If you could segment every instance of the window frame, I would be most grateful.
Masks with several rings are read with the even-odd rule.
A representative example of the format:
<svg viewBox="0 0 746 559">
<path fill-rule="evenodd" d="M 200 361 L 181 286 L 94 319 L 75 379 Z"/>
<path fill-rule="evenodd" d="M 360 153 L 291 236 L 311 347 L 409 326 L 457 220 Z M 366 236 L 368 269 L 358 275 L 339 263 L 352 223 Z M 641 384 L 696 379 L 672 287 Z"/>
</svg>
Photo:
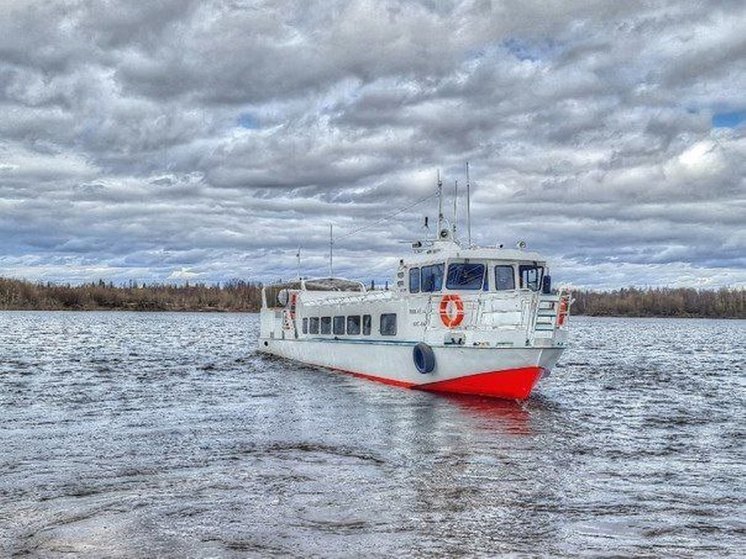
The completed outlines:
<svg viewBox="0 0 746 559">
<path fill-rule="evenodd" d="M 302 320 L 302 333 L 304 334 L 308 334 L 309 320 L 306 316 Z"/>
<path fill-rule="evenodd" d="M 320 319 L 320 335 L 331 335 L 332 329 L 332 316 L 321 316 Z"/>
<path fill-rule="evenodd" d="M 419 293 L 420 291 L 421 282 L 420 271 L 420 267 L 413 267 L 409 269 L 409 293 Z M 413 289 L 413 280 L 416 280 L 416 289 Z"/>
<path fill-rule="evenodd" d="M 372 314 L 363 314 L 361 321 L 361 331 L 363 336 L 370 336 L 372 332 Z"/>
<path fill-rule="evenodd" d="M 312 334 L 318 335 L 320 332 L 320 318 L 318 317 L 310 317 L 309 322 L 309 333 Z"/>
<path fill-rule="evenodd" d="M 345 322 L 346 330 L 346 335 L 360 335 L 361 329 L 361 319 L 360 315 L 348 315 Z M 357 331 L 350 331 L 351 319 L 357 319 Z"/>
<path fill-rule="evenodd" d="M 495 291 L 510 291 L 516 289 L 516 275 L 515 266 L 512 264 L 496 264 L 494 267 L 494 273 Z M 510 278 L 512 287 L 500 288 L 500 282 L 498 278 L 498 269 L 504 269 L 506 268 L 510 268 L 511 272 Z"/>
<path fill-rule="evenodd" d="M 519 288 L 521 289 L 525 289 L 537 292 L 541 291 L 542 286 L 542 282 L 544 274 L 544 266 L 537 264 L 519 264 L 518 270 Z M 523 272 L 529 270 L 538 270 L 538 275 L 535 289 L 528 285 L 524 285 L 523 276 Z M 526 282 L 527 284 L 530 282 Z"/>
<path fill-rule="evenodd" d="M 333 316 L 332 321 L 332 334 L 336 336 L 345 335 L 346 317 L 343 315 L 336 315 L 338 316 Z"/>
<path fill-rule="evenodd" d="M 443 284 L 446 266 L 445 262 L 437 262 L 439 263 L 430 264 L 426 266 L 420 266 L 420 272 L 421 276 L 420 283 L 420 291 L 424 293 L 432 293 L 441 292 L 443 289 Z M 440 268 L 440 274 L 438 275 L 433 274 L 429 277 L 435 278 L 439 278 L 439 285 L 436 289 L 436 282 L 433 282 L 432 289 L 425 289 L 424 284 L 425 273 L 431 273 L 430 270 L 435 268 Z M 428 272 L 424 271 L 428 269 Z"/>
<path fill-rule="evenodd" d="M 382 313 L 379 316 L 379 334 L 382 336 L 396 336 L 398 331 L 398 317 L 397 313 Z M 384 317 L 393 317 L 394 320 L 393 325 L 393 332 L 384 332 Z"/>
</svg>

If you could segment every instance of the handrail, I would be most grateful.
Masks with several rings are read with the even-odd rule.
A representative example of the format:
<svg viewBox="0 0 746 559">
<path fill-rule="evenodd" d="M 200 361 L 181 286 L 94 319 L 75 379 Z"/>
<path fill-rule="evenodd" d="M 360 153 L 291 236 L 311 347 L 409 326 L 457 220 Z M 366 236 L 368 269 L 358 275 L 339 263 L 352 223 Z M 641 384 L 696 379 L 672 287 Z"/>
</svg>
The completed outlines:
<svg viewBox="0 0 746 559">
<path fill-rule="evenodd" d="M 392 293 L 391 291 L 367 291 L 363 293 L 357 293 L 354 295 L 345 295 L 338 297 L 334 296 L 329 298 L 305 301 L 301 300 L 301 304 L 308 307 L 321 306 L 327 304 L 335 304 L 351 302 L 362 302 L 387 298 L 389 298 Z M 345 293 L 343 292 L 329 292 L 332 293 Z"/>
</svg>

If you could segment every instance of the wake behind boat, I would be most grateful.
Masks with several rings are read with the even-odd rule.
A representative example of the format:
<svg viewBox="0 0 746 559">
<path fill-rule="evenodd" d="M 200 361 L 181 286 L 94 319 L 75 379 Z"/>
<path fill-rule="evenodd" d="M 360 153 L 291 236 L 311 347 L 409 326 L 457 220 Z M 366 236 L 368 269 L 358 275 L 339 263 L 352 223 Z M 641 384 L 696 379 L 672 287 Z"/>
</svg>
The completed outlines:
<svg viewBox="0 0 746 559">
<path fill-rule="evenodd" d="M 439 214 L 437 239 L 413 243 L 414 255 L 400 260 L 392 289 L 368 289 L 360 282 L 333 278 L 303 280 L 273 287 L 279 306 L 268 306 L 268 287 L 263 288 L 259 345 L 258 350 L 308 364 L 342 371 L 397 386 L 431 391 L 472 394 L 511 399 L 526 399 L 542 377 L 549 374 L 566 346 L 570 293 L 563 289 L 553 293 L 546 263 L 538 253 L 526 251 L 522 242 L 516 249 L 463 246 L 455 237 L 455 227 L 445 227 L 442 211 L 442 185 L 438 183 Z"/>
</svg>

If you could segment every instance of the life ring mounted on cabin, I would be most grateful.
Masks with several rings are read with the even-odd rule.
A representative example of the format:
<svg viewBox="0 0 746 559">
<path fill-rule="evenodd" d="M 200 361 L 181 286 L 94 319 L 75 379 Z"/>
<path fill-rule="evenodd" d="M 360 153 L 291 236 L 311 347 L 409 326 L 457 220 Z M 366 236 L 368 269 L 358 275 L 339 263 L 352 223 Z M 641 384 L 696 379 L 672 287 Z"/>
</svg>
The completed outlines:
<svg viewBox="0 0 746 559">
<path fill-rule="evenodd" d="M 461 324 L 464 318 L 464 305 L 460 296 L 456 294 L 446 294 L 441 299 L 439 307 L 439 312 L 441 320 L 446 327 L 450 328 L 454 328 Z"/>
<path fill-rule="evenodd" d="M 568 302 L 566 297 L 562 296 L 559 301 L 559 305 L 557 317 L 557 326 L 562 327 L 567 320 L 568 308 Z"/>
</svg>

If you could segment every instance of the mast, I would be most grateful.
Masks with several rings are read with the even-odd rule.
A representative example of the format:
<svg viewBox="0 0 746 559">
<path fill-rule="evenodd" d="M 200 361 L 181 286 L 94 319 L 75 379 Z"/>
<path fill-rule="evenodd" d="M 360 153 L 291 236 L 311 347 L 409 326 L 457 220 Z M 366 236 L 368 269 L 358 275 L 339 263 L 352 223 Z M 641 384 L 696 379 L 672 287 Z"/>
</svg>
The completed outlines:
<svg viewBox="0 0 746 559">
<path fill-rule="evenodd" d="M 467 228 L 468 248 L 471 248 L 472 244 L 471 235 L 471 226 L 470 203 L 470 186 L 469 167 L 469 163 L 467 160 L 466 165 L 466 181 L 467 203 L 466 201 L 467 209 Z"/>
<path fill-rule="evenodd" d="M 299 245 L 298 248 L 296 255 L 297 263 L 297 270 L 298 280 L 301 280 L 301 248 Z"/>
<path fill-rule="evenodd" d="M 438 220 L 437 235 L 440 235 L 440 231 L 442 230 L 444 217 L 443 215 L 442 192 L 442 181 L 440 175 L 440 170 L 437 170 L 437 187 L 438 209 Z"/>
<path fill-rule="evenodd" d="M 458 181 L 456 178 L 454 185 L 453 211 L 453 218 L 452 229 L 454 236 L 454 240 L 455 240 L 457 216 L 457 208 L 458 186 Z"/>
<path fill-rule="evenodd" d="M 333 225 L 331 222 L 329 225 L 330 238 L 329 241 L 329 268 L 330 278 L 333 278 Z"/>
</svg>

